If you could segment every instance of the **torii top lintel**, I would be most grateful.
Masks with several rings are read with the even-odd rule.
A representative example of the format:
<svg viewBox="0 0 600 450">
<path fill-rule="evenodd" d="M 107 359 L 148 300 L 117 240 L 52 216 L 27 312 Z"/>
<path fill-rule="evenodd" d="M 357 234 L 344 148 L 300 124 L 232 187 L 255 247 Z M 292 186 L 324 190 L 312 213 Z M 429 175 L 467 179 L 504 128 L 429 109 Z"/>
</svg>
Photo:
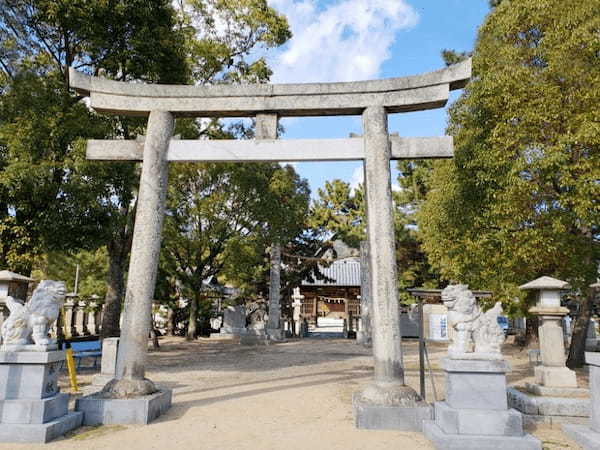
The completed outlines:
<svg viewBox="0 0 600 450">
<path fill-rule="evenodd" d="M 169 111 L 178 116 L 217 117 L 250 117 L 260 113 L 276 113 L 279 117 L 292 116 L 312 116 L 355 115 L 360 114 L 369 106 L 384 106 L 389 113 L 416 111 L 443 107 L 448 99 L 449 91 L 464 87 L 471 75 L 471 59 L 437 71 L 406 77 L 354 82 L 289 84 L 259 84 L 199 86 L 148 84 L 121 82 L 85 75 L 73 69 L 69 71 L 70 87 L 81 94 L 90 97 L 92 108 L 99 112 L 139 116 L 147 116 L 151 110 Z"/>
</svg>

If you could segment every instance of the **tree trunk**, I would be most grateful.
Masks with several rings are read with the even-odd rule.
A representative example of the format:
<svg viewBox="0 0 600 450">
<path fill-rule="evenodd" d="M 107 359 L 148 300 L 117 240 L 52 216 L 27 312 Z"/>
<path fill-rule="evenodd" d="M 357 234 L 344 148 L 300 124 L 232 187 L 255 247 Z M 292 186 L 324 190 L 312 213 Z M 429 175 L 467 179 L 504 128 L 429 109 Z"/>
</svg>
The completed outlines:
<svg viewBox="0 0 600 450">
<path fill-rule="evenodd" d="M 150 337 L 152 341 L 154 351 L 155 350 L 159 349 L 159 344 L 158 335 L 153 317 L 151 314 L 150 321 Z"/>
<path fill-rule="evenodd" d="M 586 297 L 582 297 L 579 301 L 579 311 L 573 327 L 572 334 L 571 343 L 567 360 L 566 365 L 571 369 L 583 367 L 585 360 L 585 347 L 588 327 L 590 322 L 595 294 L 594 289 L 590 288 Z"/>
<path fill-rule="evenodd" d="M 124 248 L 127 243 L 119 242 L 119 238 L 113 238 L 107 246 L 109 261 L 109 265 L 107 279 L 107 289 L 104 306 L 101 330 L 101 334 L 102 338 L 111 337 L 118 337 L 120 334 L 120 320 L 122 300 L 124 296 L 124 277 L 126 262 L 126 252 Z"/>
<path fill-rule="evenodd" d="M 168 336 L 174 336 L 175 334 L 175 316 L 173 308 L 169 307 L 168 306 L 167 317 L 167 327 L 166 332 Z"/>
<path fill-rule="evenodd" d="M 191 341 L 196 338 L 197 330 L 197 321 L 198 303 L 198 299 L 194 296 L 190 301 L 189 322 L 186 336 L 186 340 Z"/>
</svg>

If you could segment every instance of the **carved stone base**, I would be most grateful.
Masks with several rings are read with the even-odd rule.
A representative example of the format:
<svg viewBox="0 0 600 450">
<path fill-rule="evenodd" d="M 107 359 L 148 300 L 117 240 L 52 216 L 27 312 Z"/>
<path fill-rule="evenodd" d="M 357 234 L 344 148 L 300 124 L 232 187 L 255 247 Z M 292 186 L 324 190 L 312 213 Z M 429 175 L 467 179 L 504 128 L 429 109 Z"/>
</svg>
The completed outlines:
<svg viewBox="0 0 600 450">
<path fill-rule="evenodd" d="M 21 399 L 40 399 L 54 396 L 59 392 L 57 382 L 60 367 L 65 358 L 65 353 L 61 350 L 51 352 L 0 352 L 0 400 Z"/>
<path fill-rule="evenodd" d="M 517 410 L 507 408 L 506 391 L 506 372 L 511 369 L 505 361 L 497 360 L 455 360 L 447 358 L 441 363 L 446 372 L 446 401 L 435 403 L 435 420 L 425 421 L 423 430 L 427 438 L 431 440 L 437 449 L 494 449 L 508 449 L 512 450 L 541 449 L 541 443 L 538 439 L 524 433 L 522 416 Z"/>
<path fill-rule="evenodd" d="M 0 442 L 31 442 L 43 443 L 53 439 L 81 425 L 83 416 L 81 413 L 72 413 L 68 411 L 68 395 L 59 393 L 57 381 L 60 366 L 65 359 L 64 352 L 60 351 L 48 352 L 39 352 L 0 352 Z"/>
<path fill-rule="evenodd" d="M 411 387 L 398 384 L 391 384 L 371 383 L 361 392 L 354 393 L 352 401 L 355 426 L 362 429 L 385 429 L 405 431 L 422 431 L 422 425 L 424 420 L 432 418 L 432 409 L 430 405 L 423 401 L 419 395 Z"/>
</svg>

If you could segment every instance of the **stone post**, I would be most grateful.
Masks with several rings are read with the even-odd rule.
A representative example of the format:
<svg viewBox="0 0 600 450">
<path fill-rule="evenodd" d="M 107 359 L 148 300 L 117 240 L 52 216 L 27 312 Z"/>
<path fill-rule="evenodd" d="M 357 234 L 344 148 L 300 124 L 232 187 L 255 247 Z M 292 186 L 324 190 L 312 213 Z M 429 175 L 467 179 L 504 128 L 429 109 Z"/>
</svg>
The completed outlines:
<svg viewBox="0 0 600 450">
<path fill-rule="evenodd" d="M 591 401 L 591 413 L 589 426 L 578 424 L 567 424 L 563 425 L 563 430 L 579 444 L 586 449 L 596 449 L 600 448 L 600 352 L 586 352 L 586 362 L 589 366 L 589 381 Z"/>
<path fill-rule="evenodd" d="M 293 301 L 292 305 L 293 309 L 294 333 L 295 336 L 301 336 L 301 315 L 302 299 L 304 299 L 304 296 L 300 294 L 300 288 L 294 288 L 292 297 Z"/>
<path fill-rule="evenodd" d="M 281 331 L 281 316 L 280 293 L 281 250 L 279 244 L 273 244 L 271 248 L 270 263 L 270 276 L 269 299 L 269 309 L 267 327 L 267 334 L 273 339 L 278 340 L 283 338 Z"/>
<path fill-rule="evenodd" d="M 390 163 L 391 150 L 388 135 L 387 114 L 383 106 L 373 106 L 366 109 L 363 114 L 365 158 L 365 184 L 367 207 L 367 233 L 369 244 L 369 254 L 372 313 L 372 343 L 374 363 L 374 380 L 362 391 L 353 395 L 353 403 L 356 426 L 360 428 L 382 429 L 386 428 L 421 431 L 423 420 L 431 417 L 431 410 L 422 400 L 415 390 L 404 384 L 404 374 L 402 358 L 396 267 L 395 242 Z"/>
<path fill-rule="evenodd" d="M 361 308 L 360 313 L 360 327 L 357 333 L 356 342 L 368 347 L 371 346 L 371 320 L 370 281 L 368 255 L 368 241 L 361 241 L 360 246 L 360 259 L 361 277 L 360 304 Z"/>
<path fill-rule="evenodd" d="M 102 346 L 101 369 L 99 374 L 94 375 L 92 382 L 93 385 L 103 387 L 108 382 L 115 378 L 116 374 L 117 357 L 118 353 L 119 339 L 118 337 L 112 337 L 102 339 Z"/>
<path fill-rule="evenodd" d="M 161 234 L 165 208 L 167 190 L 168 170 L 167 153 L 174 126 L 174 119 L 171 113 L 166 111 L 151 111 L 149 117 L 145 142 L 135 223 L 126 293 L 124 314 L 117 363 L 117 377 L 104 388 L 104 392 L 116 398 L 132 397 L 150 394 L 157 390 L 152 382 L 144 378 L 150 323 L 148 319 L 151 313 L 161 241 Z"/>
<path fill-rule="evenodd" d="M 73 320 L 74 315 L 73 312 L 74 307 L 74 303 L 71 299 L 67 299 L 64 304 L 64 328 L 65 334 L 70 338 L 78 335 L 76 330 L 75 323 Z"/>
<path fill-rule="evenodd" d="M 98 331 L 96 325 L 96 310 L 98 306 L 93 300 L 89 305 L 89 311 L 87 317 L 87 328 L 88 332 L 92 335 L 97 335 Z"/>
<path fill-rule="evenodd" d="M 81 335 L 85 336 L 89 336 L 91 333 L 88 327 L 89 313 L 90 312 L 86 311 L 87 307 L 86 303 L 83 301 L 79 301 L 77 307 L 78 305 L 77 316 L 77 325 Z"/>
<path fill-rule="evenodd" d="M 270 274 L 269 297 L 269 309 L 267 327 L 266 331 L 270 339 L 277 340 L 282 340 L 284 337 L 281 321 L 281 315 L 280 292 L 281 286 L 280 282 L 281 260 L 281 250 L 280 243 L 274 242 L 271 247 L 270 258 Z M 274 140 L 278 138 L 277 134 L 278 118 L 276 114 L 261 113 L 256 115 L 255 139 L 260 140 L 264 140 L 269 139 Z"/>
<path fill-rule="evenodd" d="M 600 351 L 600 339 L 599 339 L 596 331 L 597 325 L 597 321 L 594 319 L 590 319 L 589 325 L 588 327 L 585 346 L 587 351 L 591 352 Z"/>
</svg>

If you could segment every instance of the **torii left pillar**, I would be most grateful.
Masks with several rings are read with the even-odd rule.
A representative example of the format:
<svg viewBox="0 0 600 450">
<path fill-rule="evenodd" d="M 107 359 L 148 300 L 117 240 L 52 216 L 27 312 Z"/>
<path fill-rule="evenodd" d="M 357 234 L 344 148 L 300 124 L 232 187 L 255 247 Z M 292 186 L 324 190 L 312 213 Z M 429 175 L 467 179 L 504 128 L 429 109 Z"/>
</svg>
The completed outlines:
<svg viewBox="0 0 600 450">
<path fill-rule="evenodd" d="M 151 312 L 157 273 L 166 200 L 168 177 L 168 163 L 167 154 L 174 127 L 174 119 L 172 113 L 165 111 L 151 111 L 149 115 L 144 150 L 127 285 L 123 323 L 117 363 L 117 376 L 102 389 L 101 398 L 85 397 L 77 400 L 76 409 L 84 412 L 84 425 L 120 423 L 149 423 L 171 406 L 171 391 L 165 388 L 158 389 L 151 380 L 145 378 L 145 372 Z"/>
</svg>

